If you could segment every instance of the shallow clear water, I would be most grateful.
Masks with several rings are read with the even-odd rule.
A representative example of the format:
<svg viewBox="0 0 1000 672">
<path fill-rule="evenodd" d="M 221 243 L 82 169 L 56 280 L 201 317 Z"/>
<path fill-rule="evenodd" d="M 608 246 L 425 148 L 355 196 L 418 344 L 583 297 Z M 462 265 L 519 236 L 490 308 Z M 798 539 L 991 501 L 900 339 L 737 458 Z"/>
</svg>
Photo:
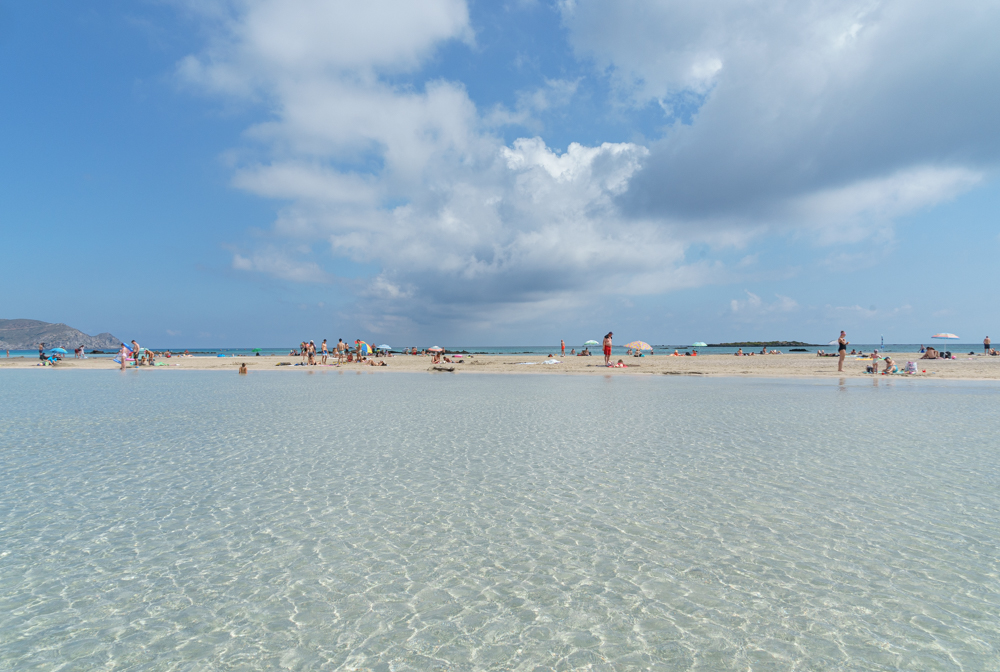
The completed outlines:
<svg viewBox="0 0 1000 672">
<path fill-rule="evenodd" d="M 0 669 L 507 669 L 959 669 L 1000 670 L 1000 493 L 998 385 L 920 381 L 848 382 L 635 377 L 260 373 L 244 377 L 216 372 L 27 371 L 0 374 Z"/>
</svg>

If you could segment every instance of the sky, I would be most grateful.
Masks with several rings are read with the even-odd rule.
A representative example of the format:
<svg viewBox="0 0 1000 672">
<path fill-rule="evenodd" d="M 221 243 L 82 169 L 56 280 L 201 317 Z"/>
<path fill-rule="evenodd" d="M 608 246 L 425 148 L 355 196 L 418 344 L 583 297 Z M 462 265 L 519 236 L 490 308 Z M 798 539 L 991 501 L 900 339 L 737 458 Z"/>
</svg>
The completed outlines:
<svg viewBox="0 0 1000 672">
<path fill-rule="evenodd" d="M 843 328 L 854 343 L 920 343 L 945 330 L 972 344 L 1000 331 L 996 260 L 1000 251 L 1000 40 L 1000 4 L 903 1 L 786 2 L 634 0 L 424 0 L 420 2 L 285 0 L 0 2 L 0 318 L 38 318 L 160 347 L 287 347 L 306 339 L 362 338 L 396 345 L 576 345 L 614 330 L 617 342 L 639 339 L 658 344 L 752 340 L 830 341 Z"/>
</svg>

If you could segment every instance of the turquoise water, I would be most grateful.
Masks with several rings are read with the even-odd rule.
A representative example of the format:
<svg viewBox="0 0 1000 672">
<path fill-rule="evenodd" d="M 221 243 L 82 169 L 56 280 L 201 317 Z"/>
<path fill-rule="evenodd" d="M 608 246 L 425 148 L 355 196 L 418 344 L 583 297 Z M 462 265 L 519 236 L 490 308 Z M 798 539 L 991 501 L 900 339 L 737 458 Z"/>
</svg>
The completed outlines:
<svg viewBox="0 0 1000 672">
<path fill-rule="evenodd" d="M 780 381 L 711 378 L 277 373 L 172 372 L 170 376 L 132 372 L 19 370 L 0 372 L 0 669 L 333 669 L 1000 670 L 1000 468 L 997 453 L 999 385 L 930 381 Z"/>
</svg>

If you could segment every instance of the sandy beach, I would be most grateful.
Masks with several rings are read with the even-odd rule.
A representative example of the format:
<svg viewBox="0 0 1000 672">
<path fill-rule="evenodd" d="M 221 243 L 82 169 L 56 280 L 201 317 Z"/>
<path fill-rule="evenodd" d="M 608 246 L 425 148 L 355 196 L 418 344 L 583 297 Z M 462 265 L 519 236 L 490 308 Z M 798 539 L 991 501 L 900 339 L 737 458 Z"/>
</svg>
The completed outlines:
<svg viewBox="0 0 1000 672">
<path fill-rule="evenodd" d="M 872 376 L 864 371 L 871 361 L 847 357 L 844 373 L 838 373 L 836 358 L 819 357 L 814 354 L 785 354 L 747 357 L 727 355 L 628 357 L 621 358 L 628 364 L 627 368 L 605 368 L 601 356 L 556 358 L 560 363 L 547 364 L 547 357 L 524 355 L 477 355 L 462 357 L 463 363 L 441 364 L 437 368 L 454 368 L 453 372 L 435 370 L 430 357 L 401 355 L 375 360 L 386 362 L 385 368 L 353 363 L 336 366 L 332 357 L 328 365 L 296 366 L 300 358 L 285 356 L 233 357 L 210 357 L 206 356 L 159 358 L 166 366 L 138 366 L 138 371 L 206 370 L 235 371 L 245 361 L 249 371 L 322 371 L 388 373 L 394 371 L 466 374 L 475 373 L 513 373 L 545 375 L 560 374 L 588 375 L 665 375 L 838 378 Z M 912 354 L 898 356 L 895 361 L 901 369 L 908 360 L 917 362 L 919 374 L 893 377 L 900 378 L 1000 380 L 1000 357 L 972 356 L 966 355 L 956 360 L 919 360 Z M 117 370 L 119 366 L 107 358 L 75 359 L 69 356 L 55 368 L 61 370 Z M 34 357 L 0 358 L 0 369 L 19 368 L 41 368 Z"/>
</svg>

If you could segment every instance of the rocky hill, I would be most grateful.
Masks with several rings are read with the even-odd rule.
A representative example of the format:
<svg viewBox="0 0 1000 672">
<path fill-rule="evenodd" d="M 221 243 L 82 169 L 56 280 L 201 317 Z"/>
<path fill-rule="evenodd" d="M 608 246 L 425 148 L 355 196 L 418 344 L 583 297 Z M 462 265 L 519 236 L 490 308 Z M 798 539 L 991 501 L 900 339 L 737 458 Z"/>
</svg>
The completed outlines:
<svg viewBox="0 0 1000 672">
<path fill-rule="evenodd" d="M 36 320 L 20 319 L 6 320 L 0 318 L 0 350 L 27 350 L 36 349 L 39 343 L 45 343 L 46 348 L 61 347 L 71 351 L 82 344 L 85 349 L 115 349 L 123 342 L 110 333 L 101 333 L 93 337 L 67 325 L 48 323 Z"/>
</svg>

